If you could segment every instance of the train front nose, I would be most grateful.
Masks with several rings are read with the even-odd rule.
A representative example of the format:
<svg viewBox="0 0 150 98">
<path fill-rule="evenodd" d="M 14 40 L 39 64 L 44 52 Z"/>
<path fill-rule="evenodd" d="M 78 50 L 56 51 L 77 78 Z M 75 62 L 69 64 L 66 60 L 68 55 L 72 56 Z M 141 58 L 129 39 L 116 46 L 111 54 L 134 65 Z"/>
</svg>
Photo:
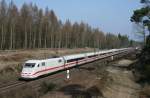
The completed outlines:
<svg viewBox="0 0 150 98">
<path fill-rule="evenodd" d="M 21 78 L 32 78 L 33 77 L 32 74 L 33 74 L 33 70 L 32 70 L 28 68 L 23 68 L 22 72 L 21 73 Z"/>
<path fill-rule="evenodd" d="M 35 78 L 33 76 L 34 68 L 36 63 L 30 63 L 32 62 L 28 63 L 25 63 L 23 66 L 23 68 L 21 74 L 21 78 L 27 79 L 30 78 Z"/>
</svg>

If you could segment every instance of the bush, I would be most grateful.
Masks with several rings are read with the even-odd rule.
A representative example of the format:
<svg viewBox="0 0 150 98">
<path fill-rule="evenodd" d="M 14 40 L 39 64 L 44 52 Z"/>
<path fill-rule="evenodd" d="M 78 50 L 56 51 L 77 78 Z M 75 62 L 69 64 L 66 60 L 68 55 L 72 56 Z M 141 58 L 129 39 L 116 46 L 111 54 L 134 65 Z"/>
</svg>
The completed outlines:
<svg viewBox="0 0 150 98">
<path fill-rule="evenodd" d="M 147 38 L 146 42 L 146 46 L 150 48 L 150 34 Z"/>
<path fill-rule="evenodd" d="M 146 42 L 146 44 L 143 49 L 140 55 L 140 66 L 138 66 L 138 70 L 144 75 L 147 80 L 149 80 L 150 76 L 150 36 L 148 36 Z"/>
<path fill-rule="evenodd" d="M 150 65 L 144 65 L 144 74 L 148 77 L 150 77 Z"/>
<path fill-rule="evenodd" d="M 44 82 L 41 84 L 41 87 L 40 91 L 44 93 L 44 94 L 55 89 L 56 88 L 56 84 L 52 83 L 48 83 Z"/>
</svg>

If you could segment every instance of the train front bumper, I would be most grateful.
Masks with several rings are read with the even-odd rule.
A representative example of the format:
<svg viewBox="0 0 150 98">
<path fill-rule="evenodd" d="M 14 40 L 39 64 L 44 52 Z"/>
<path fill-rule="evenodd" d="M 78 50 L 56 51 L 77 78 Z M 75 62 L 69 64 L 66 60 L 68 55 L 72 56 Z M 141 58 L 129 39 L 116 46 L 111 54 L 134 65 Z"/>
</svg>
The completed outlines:
<svg viewBox="0 0 150 98">
<path fill-rule="evenodd" d="M 31 74 L 33 73 L 21 73 L 21 79 L 33 79 L 37 77 Z"/>
</svg>

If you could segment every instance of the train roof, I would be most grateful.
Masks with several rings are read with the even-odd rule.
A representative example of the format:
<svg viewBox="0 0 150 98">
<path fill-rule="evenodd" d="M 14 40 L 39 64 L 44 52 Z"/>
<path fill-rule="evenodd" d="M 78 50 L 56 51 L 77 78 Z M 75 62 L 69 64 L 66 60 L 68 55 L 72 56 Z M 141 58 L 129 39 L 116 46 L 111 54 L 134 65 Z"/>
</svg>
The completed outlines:
<svg viewBox="0 0 150 98">
<path fill-rule="evenodd" d="M 38 63 L 46 60 L 29 60 L 24 63 Z"/>
<path fill-rule="evenodd" d="M 85 55 L 83 52 L 82 54 L 78 54 L 70 55 L 62 56 L 66 59 L 71 59 L 75 58 L 84 57 Z"/>
<path fill-rule="evenodd" d="M 96 54 L 101 54 L 109 52 L 112 52 L 120 50 L 129 49 L 127 48 L 122 48 L 120 49 L 115 49 L 107 50 L 103 50 L 92 52 L 83 53 L 77 54 L 68 55 L 59 57 L 60 56 L 54 56 L 56 57 L 53 56 L 49 58 L 41 60 L 29 60 L 24 63 L 38 63 L 43 62 L 47 60 L 53 60 L 63 58 L 67 59 L 65 60 L 77 58 L 88 56 Z"/>
</svg>

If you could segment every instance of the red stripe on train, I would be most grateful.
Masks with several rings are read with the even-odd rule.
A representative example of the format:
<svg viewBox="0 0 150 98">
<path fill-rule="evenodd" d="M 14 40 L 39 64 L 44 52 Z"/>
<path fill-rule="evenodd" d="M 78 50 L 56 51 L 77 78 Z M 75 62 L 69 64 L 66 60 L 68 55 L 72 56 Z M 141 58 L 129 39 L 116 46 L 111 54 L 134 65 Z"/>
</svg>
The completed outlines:
<svg viewBox="0 0 150 98">
<path fill-rule="evenodd" d="M 74 61 L 76 62 L 67 63 L 69 64 L 62 65 L 58 67 L 54 67 L 46 69 L 39 71 L 38 71 L 31 75 L 30 76 L 36 75 L 36 74 L 47 71 L 57 69 L 59 68 L 68 66 L 72 64 L 75 64 L 78 62 Z M 93 58 L 88 58 L 88 60 L 91 59 L 89 60 L 93 59 L 92 60 L 98 57 L 91 57 Z M 81 59 L 78 63 L 81 62 L 85 61 L 86 59 L 82 60 Z"/>
</svg>

